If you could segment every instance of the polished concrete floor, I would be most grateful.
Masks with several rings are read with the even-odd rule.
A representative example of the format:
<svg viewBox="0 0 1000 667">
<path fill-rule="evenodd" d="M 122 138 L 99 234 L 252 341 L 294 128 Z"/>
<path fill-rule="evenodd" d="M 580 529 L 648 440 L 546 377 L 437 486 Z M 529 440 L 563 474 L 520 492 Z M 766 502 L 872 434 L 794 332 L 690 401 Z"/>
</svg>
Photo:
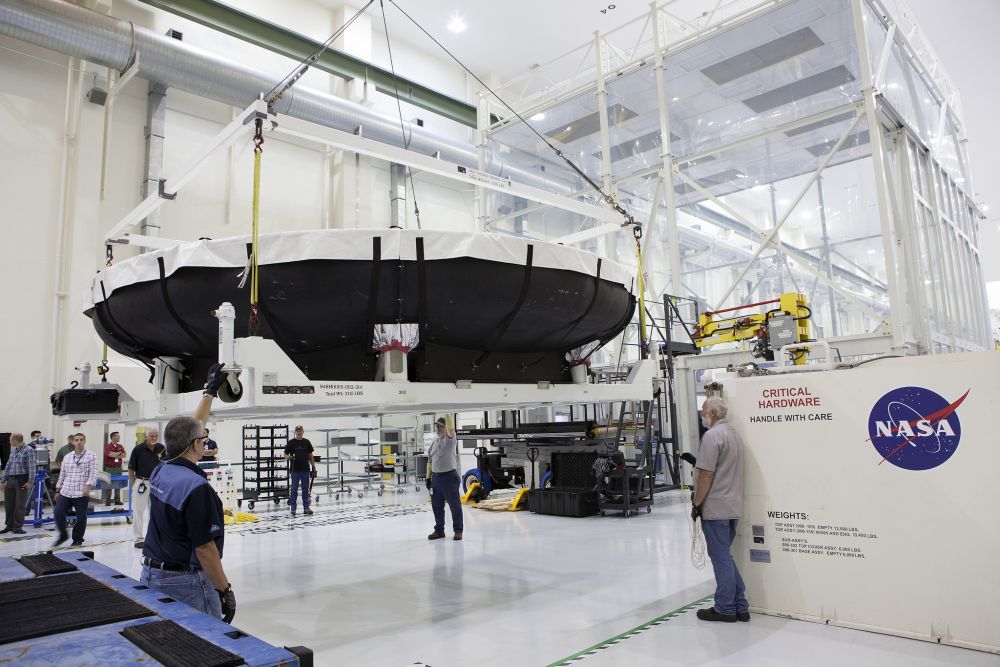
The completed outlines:
<svg viewBox="0 0 1000 667">
<path fill-rule="evenodd" d="M 224 564 L 239 599 L 235 626 L 276 645 L 306 645 L 315 651 L 317 665 L 470 667 L 567 664 L 620 665 L 800 665 L 1000 666 L 999 656 L 865 632 L 758 615 L 748 624 L 708 624 L 695 619 L 696 602 L 713 592 L 711 569 L 694 570 L 689 559 L 690 537 L 684 494 L 663 494 L 652 514 L 625 519 L 619 517 L 573 519 L 467 509 L 465 541 L 440 540 L 429 544 L 425 537 L 433 525 L 426 494 L 413 491 L 344 502 L 320 501 L 313 516 L 292 519 L 282 512 L 259 512 L 260 522 L 233 527 L 227 534 Z M 90 522 L 85 548 L 94 550 L 99 561 L 137 578 L 140 558 L 125 523 Z M 53 539 L 51 527 L 0 543 L 0 557 L 46 549 Z"/>
</svg>

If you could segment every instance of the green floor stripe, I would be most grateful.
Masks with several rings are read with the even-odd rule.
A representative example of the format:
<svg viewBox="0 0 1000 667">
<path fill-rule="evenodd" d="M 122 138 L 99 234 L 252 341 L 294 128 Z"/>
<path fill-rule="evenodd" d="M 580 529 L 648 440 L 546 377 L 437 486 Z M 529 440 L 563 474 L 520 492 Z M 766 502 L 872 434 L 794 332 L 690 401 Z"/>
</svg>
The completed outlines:
<svg viewBox="0 0 1000 667">
<path fill-rule="evenodd" d="M 683 606 L 652 619 L 642 624 L 589 647 L 583 650 L 549 664 L 547 667 L 560 667 L 582 659 L 587 656 L 634 636 L 652 627 L 686 612 L 712 598 L 712 594 L 688 603 Z"/>
</svg>

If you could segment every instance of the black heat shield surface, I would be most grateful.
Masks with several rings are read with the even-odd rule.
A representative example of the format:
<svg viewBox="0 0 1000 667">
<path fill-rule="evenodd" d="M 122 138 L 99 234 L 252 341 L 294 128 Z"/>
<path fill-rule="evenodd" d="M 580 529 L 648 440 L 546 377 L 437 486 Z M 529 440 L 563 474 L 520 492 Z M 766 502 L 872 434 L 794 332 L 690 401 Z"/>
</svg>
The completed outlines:
<svg viewBox="0 0 1000 667">
<path fill-rule="evenodd" d="M 622 284 L 573 271 L 463 257 L 432 260 L 308 260 L 260 266 L 259 309 L 262 336 L 273 339 L 311 380 L 374 380 L 376 355 L 370 348 L 374 324 L 396 322 L 419 323 L 420 345 L 408 356 L 410 380 L 505 382 L 570 381 L 565 352 L 595 340 L 605 343 L 620 333 L 632 318 L 636 299 Z M 113 349 L 129 357 L 150 361 L 159 356 L 180 356 L 187 370 L 181 390 L 197 389 L 217 353 L 218 322 L 211 313 L 225 300 L 236 306 L 236 337 L 248 336 L 248 291 L 238 287 L 240 268 L 183 267 L 160 279 L 121 286 L 89 311 L 99 336 Z"/>
</svg>

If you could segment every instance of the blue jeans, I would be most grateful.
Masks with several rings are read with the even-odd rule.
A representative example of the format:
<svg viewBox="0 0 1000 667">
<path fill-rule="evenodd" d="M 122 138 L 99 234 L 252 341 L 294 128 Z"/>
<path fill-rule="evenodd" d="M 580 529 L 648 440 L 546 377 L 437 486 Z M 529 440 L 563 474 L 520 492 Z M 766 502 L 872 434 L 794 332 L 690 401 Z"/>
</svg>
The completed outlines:
<svg viewBox="0 0 1000 667">
<path fill-rule="evenodd" d="M 717 585 L 714 600 L 714 608 L 719 614 L 731 615 L 748 611 L 748 604 L 745 594 L 745 586 L 731 553 L 731 546 L 735 538 L 738 520 L 702 520 L 702 526 L 705 537 L 708 556 L 711 560 Z"/>
<path fill-rule="evenodd" d="M 432 507 L 435 520 L 434 532 L 443 533 L 445 518 L 444 508 L 446 501 L 450 509 L 454 533 L 462 533 L 464 525 L 460 496 L 461 479 L 456 469 L 445 473 L 432 473 Z"/>
<path fill-rule="evenodd" d="M 305 510 L 310 509 L 310 497 L 309 493 L 310 481 L 310 471 L 299 472 L 291 471 L 291 489 L 289 499 L 290 511 L 295 512 L 300 485 L 301 487 L 302 502 Z"/>
<path fill-rule="evenodd" d="M 173 599 L 184 603 L 217 619 L 222 619 L 221 601 L 218 593 L 214 588 L 203 571 L 199 570 L 186 572 L 166 571 L 144 565 L 140 578 L 140 583 L 150 588 L 161 592 Z"/>
<path fill-rule="evenodd" d="M 87 522 L 87 510 L 89 502 L 89 497 L 69 498 L 60 494 L 54 509 L 55 521 L 59 537 L 64 539 L 67 535 L 66 516 L 71 507 L 75 510 L 76 518 L 72 533 L 73 542 L 79 542 L 83 540 Z"/>
</svg>

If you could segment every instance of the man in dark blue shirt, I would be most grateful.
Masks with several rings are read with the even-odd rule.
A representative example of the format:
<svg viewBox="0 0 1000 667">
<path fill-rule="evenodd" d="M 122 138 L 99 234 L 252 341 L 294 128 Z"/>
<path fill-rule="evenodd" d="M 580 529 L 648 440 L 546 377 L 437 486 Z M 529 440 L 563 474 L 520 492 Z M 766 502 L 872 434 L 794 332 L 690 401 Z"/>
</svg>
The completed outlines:
<svg viewBox="0 0 1000 667">
<path fill-rule="evenodd" d="M 207 480 L 207 475 L 196 465 L 205 452 L 205 423 L 208 418 L 212 401 L 226 377 L 217 363 L 210 369 L 205 392 L 192 417 L 176 417 L 169 422 L 164 430 L 167 460 L 153 471 L 149 481 L 150 493 L 150 523 L 144 540 L 141 583 L 213 616 L 231 622 L 235 614 L 235 597 L 221 562 L 224 538 L 224 523 L 222 502 Z"/>
<path fill-rule="evenodd" d="M 285 456 L 291 461 L 291 488 L 289 496 L 289 503 L 291 514 L 294 518 L 296 512 L 297 496 L 301 487 L 302 500 L 304 514 L 309 515 L 314 514 L 310 508 L 310 475 L 315 475 L 316 467 L 314 455 L 314 449 L 309 440 L 303 437 L 304 431 L 302 426 L 295 426 L 295 437 L 287 442 L 284 452 Z"/>
</svg>

